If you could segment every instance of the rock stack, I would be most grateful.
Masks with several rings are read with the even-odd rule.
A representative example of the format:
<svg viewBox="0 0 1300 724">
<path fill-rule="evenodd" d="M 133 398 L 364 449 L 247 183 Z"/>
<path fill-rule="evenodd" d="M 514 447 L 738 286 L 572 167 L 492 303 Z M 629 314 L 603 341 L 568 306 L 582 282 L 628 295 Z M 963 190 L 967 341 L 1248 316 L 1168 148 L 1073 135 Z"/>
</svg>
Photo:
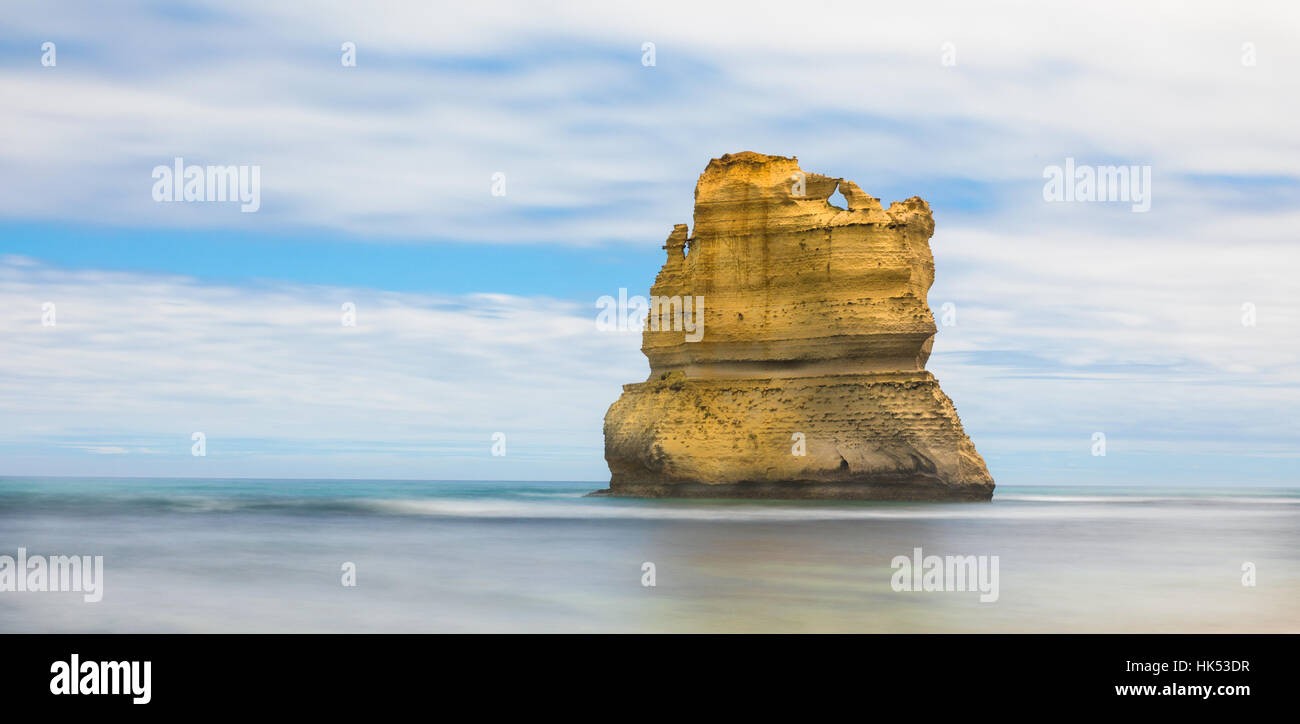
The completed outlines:
<svg viewBox="0 0 1300 724">
<path fill-rule="evenodd" d="M 746 152 L 711 160 L 696 185 L 693 233 L 677 224 L 666 242 L 667 259 L 651 289 L 651 308 L 641 347 L 652 368 L 648 381 L 627 385 L 604 419 L 605 455 L 611 471 L 610 495 L 650 497 L 727 497 L 904 500 L 988 500 L 995 486 L 984 462 L 964 432 L 952 402 L 925 367 L 937 328 L 926 301 L 935 270 L 928 242 L 934 227 L 928 203 L 916 197 L 885 207 L 850 181 L 800 171 L 797 159 Z M 702 329 L 691 328 L 691 300 L 702 310 Z M 848 208 L 834 207 L 828 199 L 838 188 Z M 682 299 L 688 311 L 682 325 Z"/>
</svg>

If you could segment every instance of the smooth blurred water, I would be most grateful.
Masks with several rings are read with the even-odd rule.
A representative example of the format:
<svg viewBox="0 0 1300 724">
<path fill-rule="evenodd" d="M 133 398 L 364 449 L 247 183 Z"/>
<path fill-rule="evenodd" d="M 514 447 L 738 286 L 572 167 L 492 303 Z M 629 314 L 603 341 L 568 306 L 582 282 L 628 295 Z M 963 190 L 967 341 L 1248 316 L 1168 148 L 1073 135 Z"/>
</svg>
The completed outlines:
<svg viewBox="0 0 1300 724">
<path fill-rule="evenodd" d="M 1038 488 L 999 486 L 991 504 L 639 500 L 581 497 L 601 484 L 585 483 L 0 478 L 0 555 L 104 555 L 104 599 L 86 604 L 79 593 L 0 592 L 0 632 L 544 631 L 1183 632 L 1300 631 L 1300 489 Z M 928 555 L 999 556 L 999 600 L 981 604 L 976 592 L 894 592 L 890 562 L 918 546 Z M 341 564 L 356 563 L 358 586 L 341 586 Z M 656 587 L 642 587 L 642 563 L 656 564 Z M 1256 564 L 1257 586 L 1241 585 L 1244 562 Z"/>
</svg>

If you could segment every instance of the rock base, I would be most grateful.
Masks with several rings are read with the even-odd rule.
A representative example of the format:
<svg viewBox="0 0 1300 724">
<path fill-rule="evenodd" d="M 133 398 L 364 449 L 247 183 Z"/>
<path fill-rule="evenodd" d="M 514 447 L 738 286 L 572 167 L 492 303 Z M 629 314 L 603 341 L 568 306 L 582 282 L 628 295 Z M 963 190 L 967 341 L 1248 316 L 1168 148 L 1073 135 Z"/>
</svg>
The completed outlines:
<svg viewBox="0 0 1300 724">
<path fill-rule="evenodd" d="M 966 436 L 952 404 L 929 371 L 897 373 L 854 374 L 799 378 L 694 379 L 672 372 L 645 383 L 624 385 L 624 394 L 611 407 L 605 419 L 606 459 L 612 473 L 608 495 L 632 497 L 762 498 L 854 500 L 990 500 L 995 485 L 983 461 Z"/>
</svg>

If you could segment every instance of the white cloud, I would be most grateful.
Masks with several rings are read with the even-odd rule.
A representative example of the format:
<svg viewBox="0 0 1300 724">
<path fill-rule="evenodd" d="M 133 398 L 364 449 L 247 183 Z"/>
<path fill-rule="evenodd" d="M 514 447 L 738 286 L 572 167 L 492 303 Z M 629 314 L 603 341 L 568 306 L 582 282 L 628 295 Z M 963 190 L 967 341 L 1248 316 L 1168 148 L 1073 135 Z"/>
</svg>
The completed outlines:
<svg viewBox="0 0 1300 724">
<path fill-rule="evenodd" d="M 210 2 L 167 14 L 150 5 L 83 3 L 77 13 L 38 5 L 20 8 L 9 20 L 17 38 L 57 38 L 64 48 L 57 69 L 11 62 L 0 74 L 7 98 L 0 110 L 0 147 L 10 164 L 0 199 L 0 214 L 146 225 L 327 228 L 370 237 L 384 236 L 589 245 L 610 240 L 652 242 L 689 214 L 692 181 L 709 157 L 744 149 L 799 155 L 809 169 L 870 180 L 956 178 L 1037 186 L 1042 167 L 1065 156 L 1152 164 L 1165 185 L 1187 173 L 1294 176 L 1300 157 L 1295 131 L 1300 53 L 1289 32 L 1300 11 L 1290 3 L 1267 4 L 1249 13 L 1217 3 L 1144 4 L 1109 2 L 1047 11 L 1007 2 L 978 7 L 962 2 L 879 8 L 861 3 L 657 3 L 641 6 L 605 3 L 420 5 L 393 3 L 297 8 L 250 2 Z M 220 205 L 155 204 L 149 197 L 149 169 L 178 155 L 199 163 L 257 164 L 263 167 L 264 209 L 251 216 Z M 1206 198 L 1157 198 L 1187 215 L 1184 224 L 1236 210 L 1206 208 Z M 338 48 L 342 39 L 358 42 L 358 67 L 342 68 Z M 510 194 L 503 200 L 489 196 L 490 174 L 506 171 Z M 1017 218 L 1031 199 L 999 199 L 1000 218 Z M 640 66 L 640 43 L 657 42 L 657 67 Z M 950 41 L 957 47 L 957 66 L 942 67 L 939 48 Z M 1256 66 L 1240 63 L 1245 41 L 1256 45 Z M 1161 223 L 1175 227 L 1184 216 L 1170 214 Z"/>
<path fill-rule="evenodd" d="M 9 14 L 0 110 L 0 218 L 94 224 L 340 232 L 378 241 L 391 237 L 592 246 L 621 241 L 658 246 L 673 223 L 689 220 L 693 180 L 710 157 L 744 149 L 798 155 L 806 169 L 853 178 L 877 196 L 950 195 L 935 207 L 938 273 L 931 303 L 957 302 L 960 326 L 941 329 L 931 363 L 986 455 L 1027 451 L 1107 430 L 1119 449 L 1237 450 L 1243 455 L 1294 447 L 1300 340 L 1294 301 L 1300 261 L 1295 248 L 1300 50 L 1292 37 L 1300 6 L 1098 2 L 1042 9 L 1017 3 L 804 4 L 786 3 L 329 4 L 310 8 L 249 2 L 209 2 L 163 11 L 148 3 L 25 5 Z M 159 474 L 176 473 L 195 429 L 209 434 L 208 471 L 241 473 L 501 477 L 601 477 L 600 418 L 623 384 L 646 373 L 636 336 L 597 336 L 581 303 L 497 295 L 454 297 L 295 285 L 220 286 L 181 277 L 62 270 L 13 256 L 0 258 L 0 410 L 0 431 L 9 441 L 76 441 L 95 449 L 155 450 Z M 1069 156 L 1081 162 L 1152 164 L 1154 203 L 1148 215 L 1100 205 L 1043 204 L 1041 170 Z M 263 209 L 243 215 L 232 205 L 153 203 L 149 171 L 177 155 L 195 163 L 262 165 Z M 512 430 L 509 460 L 483 460 L 488 434 Z M 58 68 L 40 68 L 36 48 L 46 39 L 60 43 Z M 358 303 L 359 327 L 340 328 L 337 309 L 345 300 Z M 39 327 L 40 302 L 58 303 L 58 328 Z M 358 68 L 339 66 L 341 41 L 358 43 Z M 494 171 L 508 173 L 507 197 L 488 195 Z M 641 42 L 657 43 L 657 67 L 640 66 Z M 1257 305 L 1257 326 L 1240 324 L 1243 303 Z M 940 65 L 941 45 L 956 46 L 957 66 Z M 946 185 L 969 185 L 968 209 Z M 1257 65 L 1240 63 L 1246 42 L 1254 43 Z"/>
<path fill-rule="evenodd" d="M 499 295 L 440 296 L 314 286 L 217 287 L 183 277 L 62 270 L 25 262 L 0 265 L 0 334 L 8 341 L 0 365 L 0 438 L 35 445 L 94 436 L 98 441 L 77 446 L 97 454 L 152 450 L 172 453 L 159 469 L 211 475 L 264 468 L 269 457 L 289 456 L 318 474 L 339 461 L 386 461 L 395 454 L 407 459 L 379 465 L 406 476 L 504 478 L 563 467 L 595 479 L 603 475 L 601 427 L 604 410 L 619 395 L 621 385 L 649 374 L 636 334 L 597 333 L 594 307 L 556 300 Z M 194 431 L 207 435 L 206 469 L 187 459 Z M 491 434 L 500 430 L 508 435 L 507 459 L 490 457 Z M 56 326 L 41 326 L 42 303 L 56 304 Z M 343 303 L 355 303 L 357 326 L 342 326 Z M 105 435 L 121 435 L 129 441 L 104 441 Z"/>
<path fill-rule="evenodd" d="M 122 455 L 130 453 L 127 449 L 117 446 L 91 446 L 82 448 L 91 454 L 102 455 Z"/>
<path fill-rule="evenodd" d="M 0 359 L 0 438 L 9 442 L 8 472 L 113 473 L 117 468 L 63 461 L 49 449 L 72 446 L 100 458 L 131 458 L 128 474 L 536 479 L 604 477 L 601 419 L 623 384 L 643 379 L 648 371 L 636 333 L 599 333 L 593 305 L 499 294 L 444 296 L 288 284 L 212 285 L 184 277 L 64 270 L 15 258 L 0 266 L 0 328 L 9 352 Z M 1177 459 L 1218 451 L 1221 457 L 1293 458 L 1299 433 L 1290 410 L 1300 403 L 1300 322 L 1286 302 L 1286 286 L 1258 287 L 1259 325 L 1243 327 L 1235 286 L 1210 274 L 1235 262 L 1211 247 L 1170 252 L 1168 242 L 1154 240 L 1146 250 L 1118 240 L 1111 248 L 1069 239 L 1075 254 L 1034 253 L 1035 239 L 956 232 L 946 241 L 955 260 L 995 241 L 1002 246 L 986 262 L 1016 272 L 999 279 L 982 267 L 957 263 L 930 295 L 933 307 L 955 299 L 958 325 L 941 328 L 930 366 L 955 401 L 979 447 L 989 458 L 1086 448 L 1094 430 L 1107 432 L 1120 471 L 1124 452 L 1149 452 Z M 491 434 L 507 433 L 508 457 L 490 457 Z M 208 457 L 189 456 L 194 431 L 207 435 Z M 41 326 L 42 302 L 57 304 L 57 326 Z M 344 302 L 356 304 L 357 327 L 341 325 Z M 1280 259 L 1272 272 L 1281 283 L 1295 256 Z M 1161 257 L 1174 259 L 1159 276 Z M 1169 277 L 1193 283 L 1174 287 Z"/>
</svg>

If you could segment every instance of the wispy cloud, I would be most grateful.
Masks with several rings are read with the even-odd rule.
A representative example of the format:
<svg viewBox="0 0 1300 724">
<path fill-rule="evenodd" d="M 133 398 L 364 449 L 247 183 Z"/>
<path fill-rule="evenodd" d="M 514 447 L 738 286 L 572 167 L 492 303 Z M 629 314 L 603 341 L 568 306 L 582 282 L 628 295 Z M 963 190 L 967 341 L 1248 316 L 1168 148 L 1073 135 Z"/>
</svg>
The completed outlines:
<svg viewBox="0 0 1300 724">
<path fill-rule="evenodd" d="M 122 472 L 200 475 L 306 475 L 466 478 L 603 478 L 601 419 L 623 385 L 648 373 L 637 333 L 598 332 L 594 305 L 500 294 L 447 296 L 303 285 L 209 285 L 184 277 L 64 270 L 10 257 L 0 268 L 0 330 L 13 352 L 0 358 L 0 434 L 9 464 L 27 472 L 104 472 L 118 469 L 64 460 L 57 451 L 67 448 L 133 460 Z M 1133 454 L 1183 461 L 1214 451 L 1221 458 L 1270 458 L 1275 476 L 1294 463 L 1300 431 L 1288 411 L 1300 402 L 1294 313 L 1261 300 L 1258 326 L 1242 326 L 1238 298 L 1206 281 L 1204 298 L 1151 295 L 1141 263 L 1107 275 L 1078 273 L 1073 288 L 1063 282 L 1075 266 L 1065 259 L 1040 267 L 1039 287 L 997 283 L 957 270 L 931 299 L 936 308 L 953 299 L 957 324 L 941 328 L 931 363 L 985 454 L 1011 471 L 1025 455 L 1054 454 L 1059 463 L 1083 455 L 1095 430 L 1110 436 L 1113 454 L 1092 474 L 1113 479 L 1133 470 Z M 490 456 L 492 433 L 507 433 L 507 456 Z M 205 433 L 208 456 L 191 456 L 191 433 Z M 56 325 L 42 326 L 43 304 L 54 303 Z M 345 303 L 355 304 L 357 325 L 343 326 Z M 1050 301 L 1033 308 L 1021 303 L 1025 297 Z M 147 461 L 132 453 L 155 451 Z"/>
<path fill-rule="evenodd" d="M 119 446 L 90 446 L 82 448 L 87 452 L 97 455 L 122 455 L 130 453 L 127 449 Z"/>
<path fill-rule="evenodd" d="M 936 210 L 934 309 L 953 303 L 958 324 L 941 328 L 931 362 L 998 477 L 1111 481 L 1127 476 L 1227 476 L 1294 480 L 1300 359 L 1295 231 L 1300 221 L 1300 85 L 1295 4 L 1103 3 L 1041 9 L 1019 3 L 871 6 L 860 3 L 332 3 L 309 9 L 240 0 L 172 6 L 144 2 L 27 4 L 8 13 L 0 63 L 0 218 L 35 229 L 1 261 L 0 452 L 15 472 L 602 478 L 600 418 L 623 384 L 646 374 L 636 335 L 596 335 L 587 283 L 563 285 L 575 263 L 610 272 L 607 293 L 653 280 L 653 262 L 636 277 L 607 260 L 617 250 L 658 246 L 674 223 L 690 221 L 693 180 L 710 157 L 744 149 L 798 155 L 806 169 L 851 178 L 886 201 L 921 194 Z M 179 156 L 198 164 L 257 164 L 262 170 L 262 210 L 242 215 L 233 204 L 155 204 L 150 170 Z M 1152 210 L 1136 215 L 1125 205 L 1044 203 L 1042 170 L 1065 161 L 1152 166 Z M 412 255 L 387 253 L 400 244 L 445 249 L 456 241 L 456 270 L 474 268 L 477 295 L 424 291 Z M 103 272 L 105 229 L 164 233 Z M 527 243 L 564 261 L 533 270 L 527 296 L 502 255 Z M 59 264 L 42 255 L 40 224 L 75 224 L 86 233 L 58 231 Z M 1114 453 L 1099 461 L 1086 454 L 1093 431 L 1106 431 Z M 487 456 L 492 431 L 510 434 L 506 459 Z M 190 457 L 191 432 L 207 433 L 209 456 Z M 312 257 L 313 236 L 351 242 Z M 40 326 L 41 303 L 57 303 L 58 327 Z M 58 66 L 41 67 L 41 43 L 57 43 Z M 357 304 L 357 327 L 339 325 L 340 304 Z M 358 66 L 341 66 L 342 42 L 357 43 Z M 373 249 L 365 279 L 342 272 Z M 507 195 L 491 196 L 492 173 L 506 173 Z M 642 43 L 656 43 L 656 66 L 642 66 Z"/>
<path fill-rule="evenodd" d="M 497 294 L 451 297 L 326 287 L 243 287 L 204 285 L 188 278 L 117 273 L 65 271 L 11 259 L 0 267 L 0 330 L 9 353 L 0 358 L 0 435 L 15 451 L 54 448 L 69 440 L 118 435 L 132 439 L 76 444 L 76 448 L 104 455 L 156 448 L 166 456 L 148 464 L 172 473 L 215 475 L 252 471 L 267 457 L 286 456 L 317 474 L 344 460 L 385 460 L 387 471 L 431 477 L 529 477 L 530 472 L 564 469 L 601 477 L 600 418 L 623 384 L 649 373 L 636 334 L 598 333 L 594 310 L 571 302 Z M 494 431 L 508 435 L 505 459 L 489 455 Z M 191 433 L 205 433 L 208 457 L 191 457 Z M 42 326 L 44 304 L 54 304 L 54 326 Z M 345 303 L 354 305 L 356 326 L 344 326 Z"/>
<path fill-rule="evenodd" d="M 9 165 L 0 214 L 133 225 L 328 228 L 371 237 L 591 244 L 655 240 L 689 212 L 690 182 L 709 157 L 743 149 L 799 155 L 810 169 L 856 178 L 878 195 L 940 192 L 967 181 L 989 198 L 997 219 L 1037 216 L 1041 168 L 1069 156 L 1154 165 L 1163 228 L 1235 212 L 1206 202 L 1207 174 L 1296 182 L 1300 156 L 1293 125 L 1300 83 L 1292 72 L 1300 55 L 1289 34 L 1300 11 L 1290 4 L 1268 4 L 1246 11 L 1209 3 L 1167 12 L 1158 4 L 1097 3 L 1048 11 L 1011 3 L 976 9 L 959 2 L 881 9 L 858 3 L 830 3 L 820 12 L 793 3 L 655 3 L 642 8 L 610 3 L 421 5 L 385 2 L 294 10 L 250 2 L 192 3 L 184 14 L 145 2 L 25 7 L 9 20 L 0 144 Z M 254 216 L 216 205 L 155 204 L 149 196 L 151 168 L 179 156 L 200 163 L 258 164 L 263 168 L 265 208 Z M 39 46 L 48 39 L 60 43 L 59 66 L 41 68 Z M 340 45 L 345 39 L 358 45 L 358 66 L 342 67 Z M 507 197 L 489 195 L 491 173 L 507 173 Z M 641 44 L 656 42 L 656 66 L 641 65 Z M 939 62 L 946 43 L 955 48 L 955 66 Z M 1241 63 L 1246 43 L 1254 48 L 1255 65 Z"/>
</svg>

